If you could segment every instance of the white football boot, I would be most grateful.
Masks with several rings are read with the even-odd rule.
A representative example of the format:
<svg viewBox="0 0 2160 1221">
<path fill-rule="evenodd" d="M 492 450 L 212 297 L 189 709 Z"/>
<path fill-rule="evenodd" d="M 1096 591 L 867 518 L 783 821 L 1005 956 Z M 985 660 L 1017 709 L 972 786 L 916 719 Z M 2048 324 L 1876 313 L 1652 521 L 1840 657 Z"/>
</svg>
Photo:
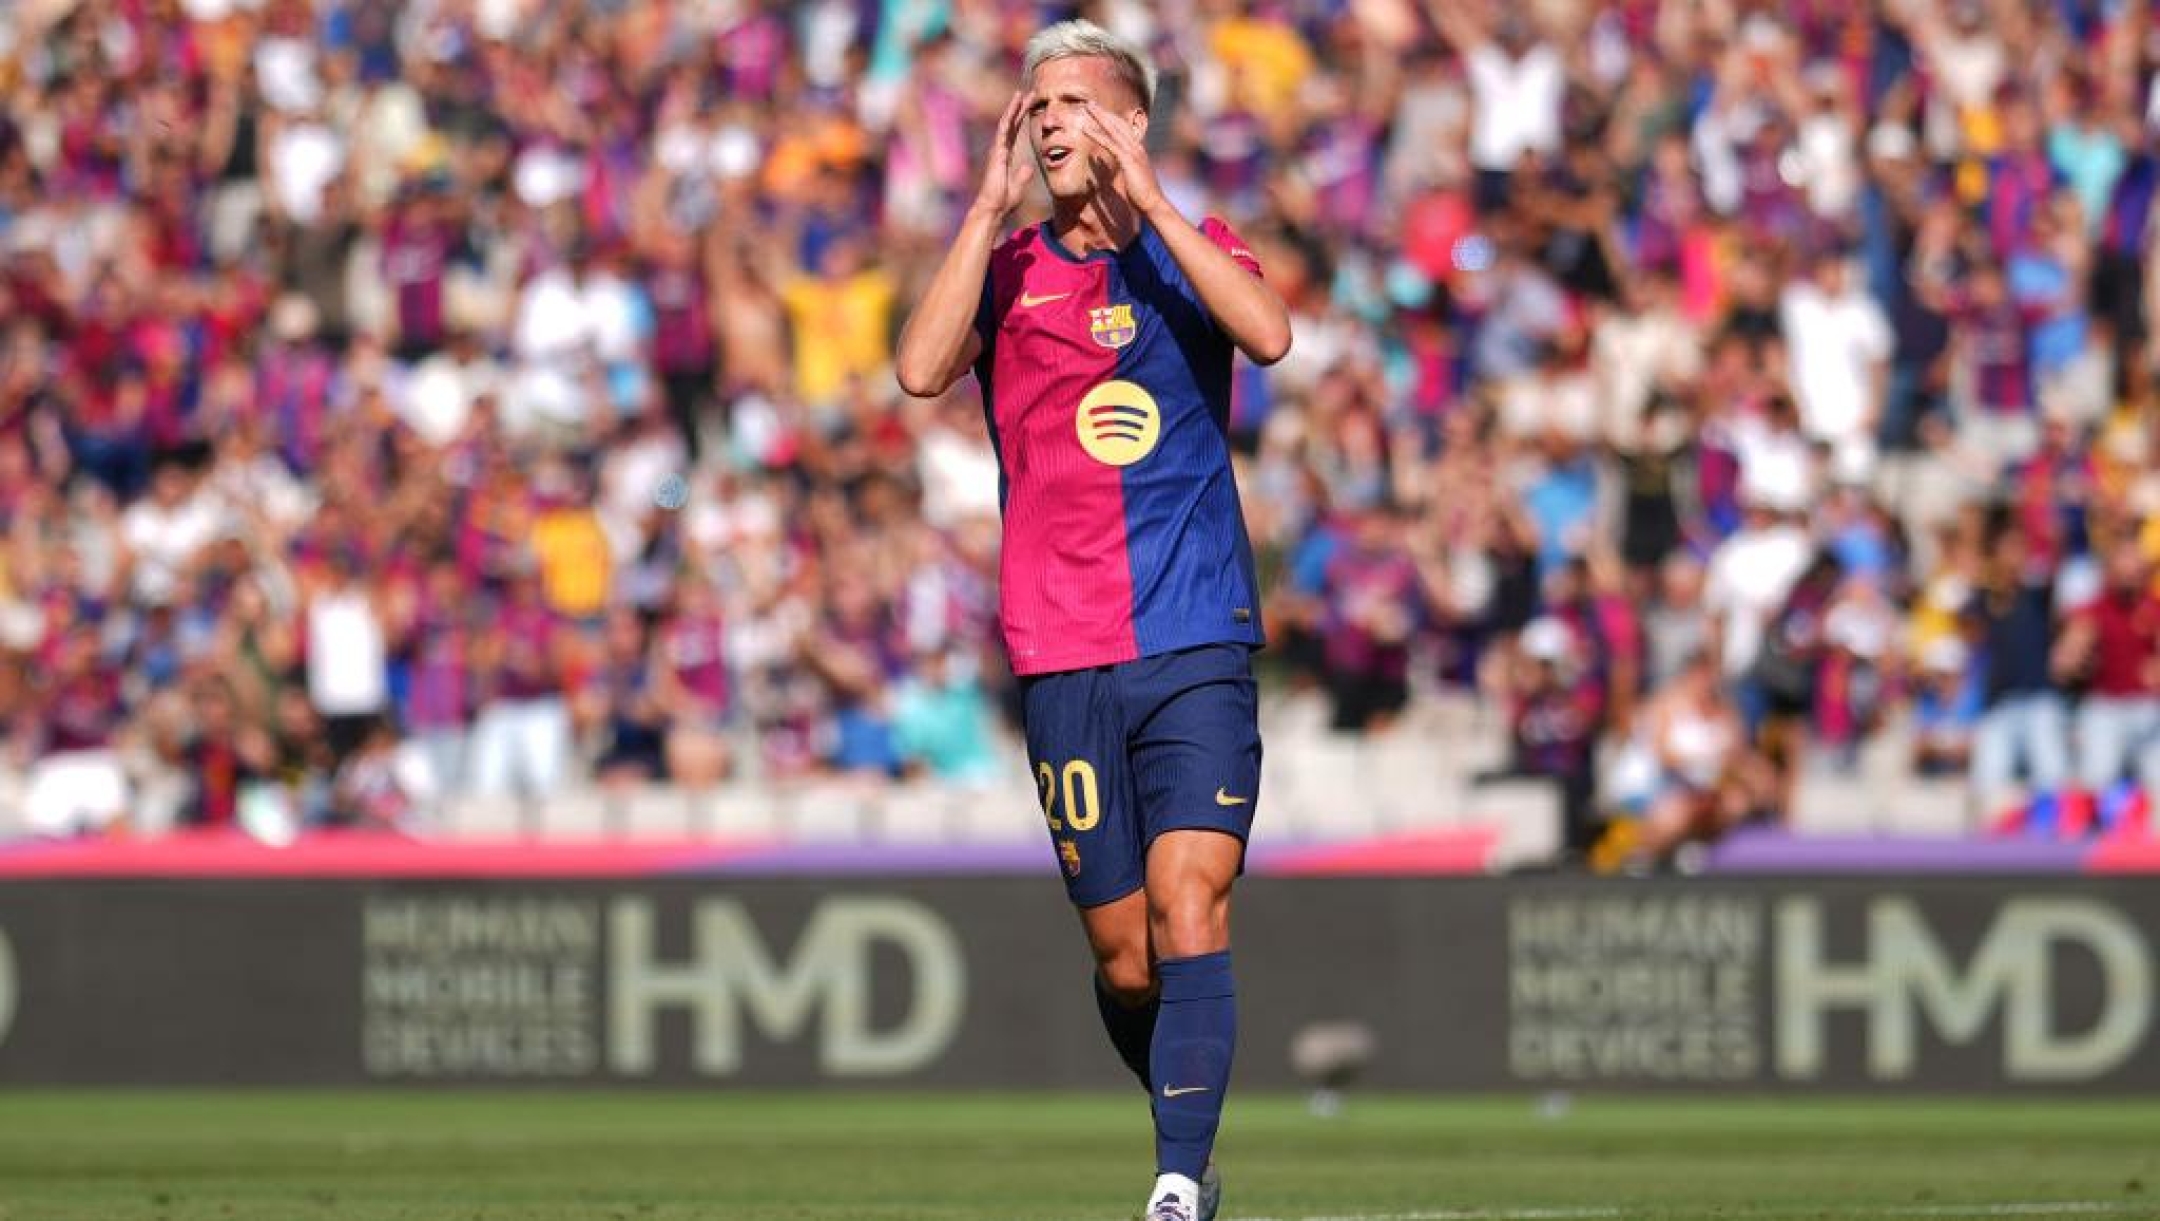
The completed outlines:
<svg viewBox="0 0 2160 1221">
<path fill-rule="evenodd" d="M 1200 1185 L 1184 1175 L 1164 1174 L 1159 1176 L 1150 1196 L 1150 1202 L 1142 1221 L 1198 1221 Z"/>
</svg>

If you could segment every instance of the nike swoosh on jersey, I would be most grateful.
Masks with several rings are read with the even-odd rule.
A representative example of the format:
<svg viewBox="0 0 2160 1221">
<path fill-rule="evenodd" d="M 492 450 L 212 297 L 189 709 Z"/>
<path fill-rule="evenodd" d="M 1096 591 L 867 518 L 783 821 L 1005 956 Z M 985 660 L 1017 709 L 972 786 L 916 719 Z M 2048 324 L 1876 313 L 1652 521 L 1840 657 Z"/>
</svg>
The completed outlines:
<svg viewBox="0 0 2160 1221">
<path fill-rule="evenodd" d="M 1073 294 L 1069 291 L 1061 293 L 1038 296 L 1023 293 L 1019 300 L 1019 304 L 1024 308 L 1032 308 L 1069 297 Z"/>
<path fill-rule="evenodd" d="M 1210 1088 L 1205 1086 L 1187 1087 L 1175 1087 L 1165 1086 L 1162 1092 L 1165 1098 L 1172 1098 L 1200 1092 L 1205 1092 Z"/>
<path fill-rule="evenodd" d="M 1249 803 L 1249 798 L 1242 796 L 1233 796 L 1227 793 L 1226 789 L 1219 787 L 1215 795 L 1215 801 L 1218 806 L 1237 806 Z"/>
</svg>

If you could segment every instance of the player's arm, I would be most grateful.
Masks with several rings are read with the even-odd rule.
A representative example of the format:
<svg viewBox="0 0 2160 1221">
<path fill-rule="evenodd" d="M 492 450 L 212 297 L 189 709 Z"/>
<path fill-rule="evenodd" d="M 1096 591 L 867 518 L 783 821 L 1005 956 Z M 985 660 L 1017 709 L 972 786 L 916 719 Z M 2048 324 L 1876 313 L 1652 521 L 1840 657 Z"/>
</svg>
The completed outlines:
<svg viewBox="0 0 2160 1221">
<path fill-rule="evenodd" d="M 893 363 L 899 384 L 910 396 L 933 397 L 943 393 L 975 362 L 983 343 L 973 326 L 992 252 L 1008 213 L 1021 199 L 1033 167 L 1015 152 L 1024 124 L 1026 94 L 1016 91 L 1004 112 L 977 197 L 970 207 L 954 242 L 901 331 Z"/>
<path fill-rule="evenodd" d="M 1085 104 L 1092 136 L 1118 161 L 1120 186 L 1128 202 L 1154 227 L 1206 310 L 1237 347 L 1258 364 L 1271 365 L 1288 353 L 1292 338 L 1287 306 L 1264 280 L 1246 270 L 1224 250 L 1176 211 L 1158 185 L 1139 133 L 1130 123 L 1117 121 L 1091 102 Z"/>
<path fill-rule="evenodd" d="M 901 389 L 917 397 L 937 397 L 959 379 L 980 354 L 983 342 L 973 326 L 991 253 L 1002 224 L 1002 217 L 971 208 L 952 246 L 901 331 L 895 355 L 895 372 Z"/>
</svg>

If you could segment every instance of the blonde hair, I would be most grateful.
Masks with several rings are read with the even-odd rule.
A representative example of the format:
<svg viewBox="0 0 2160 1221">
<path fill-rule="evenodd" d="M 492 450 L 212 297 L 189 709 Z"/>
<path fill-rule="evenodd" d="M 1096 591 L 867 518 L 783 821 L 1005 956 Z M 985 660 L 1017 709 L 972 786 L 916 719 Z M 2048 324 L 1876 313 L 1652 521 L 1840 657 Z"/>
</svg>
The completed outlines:
<svg viewBox="0 0 2160 1221">
<path fill-rule="evenodd" d="M 1153 67 L 1132 43 L 1087 20 L 1075 18 L 1048 26 L 1032 37 L 1026 47 L 1023 71 L 1023 84 L 1031 88 L 1038 68 L 1048 61 L 1077 57 L 1095 57 L 1109 60 L 1116 75 L 1134 91 L 1144 111 L 1151 109 L 1154 94 L 1155 76 Z"/>
</svg>

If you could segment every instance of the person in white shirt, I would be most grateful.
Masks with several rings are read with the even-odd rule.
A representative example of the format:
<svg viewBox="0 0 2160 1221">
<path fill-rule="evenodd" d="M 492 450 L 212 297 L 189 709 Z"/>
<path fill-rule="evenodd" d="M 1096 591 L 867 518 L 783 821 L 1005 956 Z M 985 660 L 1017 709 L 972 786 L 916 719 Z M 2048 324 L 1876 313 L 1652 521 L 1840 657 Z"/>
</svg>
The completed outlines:
<svg viewBox="0 0 2160 1221">
<path fill-rule="evenodd" d="M 1840 462 L 1864 469 L 1871 465 L 1877 424 L 1881 411 L 1895 337 L 1883 310 L 1852 275 L 1847 257 L 1840 251 L 1818 255 L 1807 278 L 1791 283 L 1780 300 L 1780 321 L 1787 348 L 1803 431 L 1812 439 L 1830 445 Z"/>
<path fill-rule="evenodd" d="M 1504 433 L 1527 440 L 1557 434 L 1576 444 L 1588 444 L 1596 439 L 1598 419 L 1597 386 L 1593 371 L 1582 354 L 1589 341 L 1581 327 L 1570 327 L 1541 346 L 1538 364 L 1526 374 L 1499 385 L 1500 417 Z"/>
<path fill-rule="evenodd" d="M 447 346 L 420 361 L 399 388 L 394 400 L 400 419 L 430 446 L 441 448 L 460 438 L 468 427 L 475 403 L 482 397 L 495 394 L 503 379 L 502 369 L 470 330 L 452 330 Z"/>
<path fill-rule="evenodd" d="M 290 116 L 273 115 L 265 117 L 267 169 L 270 188 L 268 199 L 276 214 L 302 225 L 312 225 L 322 217 L 325 192 L 344 167 L 346 153 L 344 142 L 331 125 L 321 122 L 310 113 L 303 112 Z"/>
<path fill-rule="evenodd" d="M 1658 389 L 1676 390 L 1700 374 L 1703 362 L 1702 330 L 1679 310 L 1678 283 L 1668 270 L 1650 270 L 1625 279 L 1621 305 L 1601 309 L 1592 339 L 1591 368 L 1603 414 L 1603 435 L 1609 444 L 1625 452 L 1637 451 L 1644 443 L 1646 410 Z"/>
<path fill-rule="evenodd" d="M 1792 489 L 1760 488 L 1751 497 L 1743 527 L 1719 545 L 1710 558 L 1703 597 L 1719 633 L 1722 672 L 1728 683 L 1737 684 L 1747 676 L 1761 652 L 1768 623 L 1779 612 L 1816 551 L 1814 543 L 1800 523 L 1805 494 Z"/>
<path fill-rule="evenodd" d="M 1820 464 L 1815 446 L 1801 430 L 1798 414 L 1790 396 L 1774 392 L 1758 413 L 1744 415 L 1732 421 L 1729 434 L 1739 462 L 1739 494 L 1743 502 L 1759 501 L 1787 511 L 1802 511 L 1814 502 L 1820 488 Z"/>
<path fill-rule="evenodd" d="M 527 283 L 519 299 L 512 345 L 517 362 L 514 390 L 505 406 L 505 426 L 514 434 L 552 427 L 577 432 L 598 421 L 592 417 L 609 368 L 640 359 L 634 304 L 626 283 L 597 260 L 594 251 L 581 243 L 572 248 L 565 263 L 541 273 Z"/>
<path fill-rule="evenodd" d="M 1902 0 L 1889 6 L 1891 18 L 1901 20 L 1932 83 L 1923 131 L 1931 153 L 1944 160 L 1956 155 L 1963 141 L 1962 116 L 1989 104 L 2012 66 L 2007 47 L 1992 28 L 1986 0 Z"/>
<path fill-rule="evenodd" d="M 1469 158 L 1478 175 L 1478 201 L 1481 212 L 1506 206 L 1511 176 L 1527 156 L 1557 155 L 1562 145 L 1562 107 L 1567 81 L 1565 63 L 1559 51 L 1540 38 L 1527 15 L 1507 10 L 1492 30 L 1453 0 L 1427 0 L 1427 10 L 1445 38 L 1464 58 L 1473 97 Z"/>
<path fill-rule="evenodd" d="M 1852 216 L 1862 185 L 1858 138 L 1866 115 L 1853 104 L 1839 68 L 1818 62 L 1805 70 L 1806 85 L 1795 137 L 1795 152 L 1803 169 L 1800 177 L 1810 212 L 1827 221 L 1844 221 Z"/>
<path fill-rule="evenodd" d="M 358 558 L 333 550 L 328 578 L 307 592 L 304 605 L 307 691 L 314 710 L 322 716 L 332 752 L 341 761 L 354 751 L 371 726 L 389 710 L 387 634 L 382 610 L 373 591 L 363 578 Z"/>
<path fill-rule="evenodd" d="M 257 416 L 235 421 L 223 434 L 216 461 L 195 499 L 214 505 L 229 537 L 242 524 L 258 525 L 275 537 L 283 537 L 298 529 L 317 508 L 317 494 L 294 475 L 270 445 L 271 424 Z"/>
<path fill-rule="evenodd" d="M 121 534 L 132 566 L 130 588 L 135 602 L 147 606 L 166 605 L 174 598 L 183 577 L 198 553 L 225 534 L 227 520 L 210 497 L 200 494 L 197 477 L 177 458 L 163 458 L 153 477 L 149 497 L 129 507 L 121 519 Z"/>
</svg>

